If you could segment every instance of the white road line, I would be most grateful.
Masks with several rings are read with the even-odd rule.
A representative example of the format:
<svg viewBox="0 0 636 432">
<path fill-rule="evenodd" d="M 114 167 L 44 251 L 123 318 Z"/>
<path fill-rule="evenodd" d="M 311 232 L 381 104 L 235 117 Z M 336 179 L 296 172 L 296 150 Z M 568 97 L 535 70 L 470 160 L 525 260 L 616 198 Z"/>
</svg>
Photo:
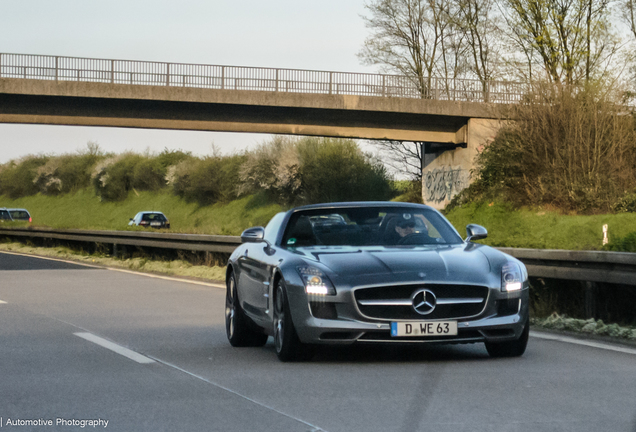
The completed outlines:
<svg viewBox="0 0 636 432">
<path fill-rule="evenodd" d="M 612 345 L 591 341 L 578 339 L 570 337 L 540 332 L 531 331 L 530 336 L 541 339 L 556 341 L 580 345 L 601 349 L 624 353 L 629 354 L 636 355 L 636 349 L 629 348 L 616 345 Z"/>
<path fill-rule="evenodd" d="M 87 332 L 78 332 L 73 334 L 74 335 L 101 346 L 121 355 L 130 359 L 136 362 L 143 364 L 155 363 L 155 361 L 136 352 L 107 340 Z"/>
<path fill-rule="evenodd" d="M 164 276 L 135 271 L 116 268 L 108 267 L 61 259 L 15 252 L 4 251 L 0 250 L 0 253 L 4 253 L 8 254 L 28 257 L 53 261 L 61 262 L 83 266 L 97 269 L 117 271 L 119 272 L 133 274 L 148 277 L 199 285 L 222 289 L 226 289 L 225 284 L 219 284 L 193 280 L 180 278 L 176 277 Z"/>
<path fill-rule="evenodd" d="M 7 302 L 0 300 L 0 304 L 6 304 Z"/>
<path fill-rule="evenodd" d="M 145 273 L 134 271 L 121 269 L 108 267 L 105 267 L 106 269 L 119 272 L 145 276 L 146 277 L 161 279 L 172 281 L 184 282 L 192 284 L 199 285 L 207 286 L 217 288 L 226 289 L 226 286 L 222 284 L 217 284 L 199 281 L 184 279 L 176 277 L 164 276 L 152 274 Z M 103 266 L 99 268 L 104 268 Z"/>
</svg>

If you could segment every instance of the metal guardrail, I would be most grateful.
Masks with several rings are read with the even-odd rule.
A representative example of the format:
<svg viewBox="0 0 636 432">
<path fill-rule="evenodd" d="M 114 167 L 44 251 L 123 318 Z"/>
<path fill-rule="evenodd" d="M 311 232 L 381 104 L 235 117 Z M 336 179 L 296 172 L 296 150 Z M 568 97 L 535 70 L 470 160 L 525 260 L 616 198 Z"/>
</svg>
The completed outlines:
<svg viewBox="0 0 636 432">
<path fill-rule="evenodd" d="M 515 257 L 525 264 L 530 276 L 560 279 L 632 285 L 636 285 L 636 253 L 593 251 L 552 250 L 513 248 L 498 248 L 499 250 Z"/>
<path fill-rule="evenodd" d="M 591 282 L 599 282 L 632 285 L 636 285 L 636 254 L 619 252 L 552 250 L 512 248 L 497 248 L 500 250 L 521 260 L 526 266 L 530 276 Z M 0 236 L 43 238 L 118 245 L 161 248 L 194 251 L 201 251 L 231 253 L 241 242 L 240 237 L 232 236 L 163 233 L 128 231 L 104 231 L 62 230 L 31 228 L 0 228 Z"/>
<path fill-rule="evenodd" d="M 96 231 L 74 230 L 62 230 L 31 228 L 0 228 L 0 236 L 53 239 L 104 244 L 147 247 L 182 250 L 230 253 L 241 243 L 240 237 L 232 236 L 160 233 L 128 231 Z"/>
<path fill-rule="evenodd" d="M 76 81 L 118 84 L 239 90 L 268 91 L 276 92 L 370 96 L 480 102 L 510 103 L 519 101 L 527 89 L 527 85 L 516 82 L 491 81 L 485 90 L 479 80 L 432 77 L 423 87 L 412 77 L 395 75 L 250 67 L 156 62 L 4 53 L 0 53 L 0 78 L 14 78 L 61 81 Z"/>
</svg>

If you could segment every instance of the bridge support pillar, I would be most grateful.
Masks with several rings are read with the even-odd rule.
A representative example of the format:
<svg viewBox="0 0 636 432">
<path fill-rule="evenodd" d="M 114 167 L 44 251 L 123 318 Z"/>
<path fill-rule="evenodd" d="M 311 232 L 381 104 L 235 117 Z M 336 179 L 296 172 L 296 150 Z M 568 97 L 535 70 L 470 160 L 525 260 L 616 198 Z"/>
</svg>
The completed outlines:
<svg viewBox="0 0 636 432">
<path fill-rule="evenodd" d="M 424 143 L 423 155 L 422 184 L 422 194 L 424 203 L 438 209 L 442 209 L 449 203 L 451 199 L 472 182 L 471 171 L 474 167 L 474 159 L 481 150 L 493 140 L 497 132 L 504 123 L 499 120 L 471 118 L 456 134 L 455 142 L 444 143 L 434 142 Z"/>
</svg>

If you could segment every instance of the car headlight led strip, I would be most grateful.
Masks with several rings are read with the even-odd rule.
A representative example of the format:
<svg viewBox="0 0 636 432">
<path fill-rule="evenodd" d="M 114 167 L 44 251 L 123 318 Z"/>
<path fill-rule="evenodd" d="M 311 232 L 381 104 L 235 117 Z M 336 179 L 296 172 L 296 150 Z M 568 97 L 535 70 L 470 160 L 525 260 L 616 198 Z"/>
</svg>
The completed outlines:
<svg viewBox="0 0 636 432">
<path fill-rule="evenodd" d="M 506 263 L 502 268 L 501 281 L 501 290 L 505 292 L 509 292 L 518 291 L 523 288 L 523 284 L 528 278 L 527 272 L 524 267 L 516 263 Z"/>
<path fill-rule="evenodd" d="M 317 268 L 308 266 L 306 267 L 298 267 L 297 269 L 304 284 L 306 293 L 316 295 L 336 295 L 336 290 L 326 274 Z"/>
</svg>

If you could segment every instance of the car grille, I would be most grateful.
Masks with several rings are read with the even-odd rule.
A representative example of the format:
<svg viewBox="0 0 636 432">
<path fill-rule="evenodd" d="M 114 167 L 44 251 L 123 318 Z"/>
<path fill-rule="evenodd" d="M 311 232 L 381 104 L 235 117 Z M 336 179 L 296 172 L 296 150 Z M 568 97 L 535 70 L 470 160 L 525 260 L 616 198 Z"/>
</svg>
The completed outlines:
<svg viewBox="0 0 636 432">
<path fill-rule="evenodd" d="M 420 320 L 459 319 L 478 315 L 485 307 L 489 288 L 482 286 L 446 284 L 416 284 L 418 285 L 388 286 L 355 289 L 354 294 L 357 305 L 361 313 L 370 318 L 392 320 L 402 320 L 413 319 Z M 422 289 L 426 289 L 432 292 L 436 298 L 435 308 L 429 314 L 421 314 L 415 311 L 412 300 L 412 295 Z"/>
</svg>

